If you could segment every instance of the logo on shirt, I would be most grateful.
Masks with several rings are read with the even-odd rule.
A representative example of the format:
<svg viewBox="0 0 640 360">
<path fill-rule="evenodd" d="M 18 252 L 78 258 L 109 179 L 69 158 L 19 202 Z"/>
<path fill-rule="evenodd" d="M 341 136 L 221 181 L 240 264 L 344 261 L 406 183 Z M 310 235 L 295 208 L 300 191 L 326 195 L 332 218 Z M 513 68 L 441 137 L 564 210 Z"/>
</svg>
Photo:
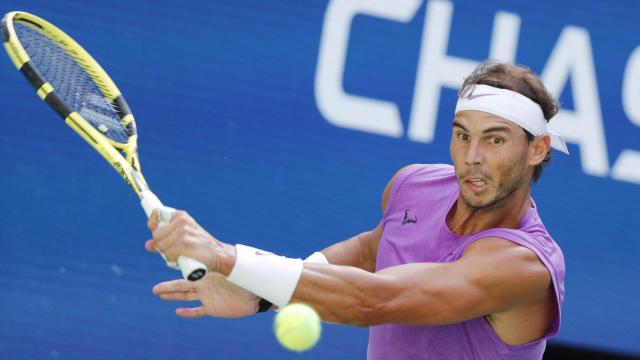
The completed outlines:
<svg viewBox="0 0 640 360">
<path fill-rule="evenodd" d="M 408 223 L 417 223 L 417 216 L 414 215 L 411 219 L 409 216 L 409 211 L 412 209 L 405 209 L 404 216 L 404 218 L 402 222 L 402 225 L 404 225 Z"/>
</svg>

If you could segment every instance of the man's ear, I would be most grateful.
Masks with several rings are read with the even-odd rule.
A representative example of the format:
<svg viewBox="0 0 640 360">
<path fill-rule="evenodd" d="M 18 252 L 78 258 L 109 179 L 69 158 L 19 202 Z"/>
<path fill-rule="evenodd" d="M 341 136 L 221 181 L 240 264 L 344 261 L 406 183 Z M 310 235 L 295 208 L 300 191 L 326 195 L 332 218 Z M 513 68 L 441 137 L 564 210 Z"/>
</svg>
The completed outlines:
<svg viewBox="0 0 640 360">
<path fill-rule="evenodd" d="M 547 154 L 550 150 L 551 142 L 549 135 L 542 135 L 534 138 L 529 145 L 529 155 L 528 164 L 534 166 L 539 165 L 545 159 Z"/>
</svg>

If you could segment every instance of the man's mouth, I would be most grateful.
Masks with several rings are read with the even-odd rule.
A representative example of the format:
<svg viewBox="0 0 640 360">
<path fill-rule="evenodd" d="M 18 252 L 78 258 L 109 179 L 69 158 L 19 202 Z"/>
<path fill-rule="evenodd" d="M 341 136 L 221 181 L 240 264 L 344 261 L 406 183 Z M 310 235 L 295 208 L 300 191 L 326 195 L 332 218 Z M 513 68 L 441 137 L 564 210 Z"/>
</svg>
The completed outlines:
<svg viewBox="0 0 640 360">
<path fill-rule="evenodd" d="M 464 182 L 467 186 L 469 188 L 473 191 L 477 193 L 482 191 L 486 189 L 487 187 L 487 182 L 484 178 L 478 177 L 467 177 Z"/>
</svg>

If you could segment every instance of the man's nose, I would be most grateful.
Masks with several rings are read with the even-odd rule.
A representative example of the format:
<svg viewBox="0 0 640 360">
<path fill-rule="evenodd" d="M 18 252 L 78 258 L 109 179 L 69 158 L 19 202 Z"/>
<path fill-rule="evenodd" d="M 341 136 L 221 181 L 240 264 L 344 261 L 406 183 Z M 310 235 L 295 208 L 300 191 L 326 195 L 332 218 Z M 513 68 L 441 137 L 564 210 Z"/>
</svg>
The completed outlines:
<svg viewBox="0 0 640 360">
<path fill-rule="evenodd" d="M 469 145 L 466 152 L 465 157 L 465 163 L 468 165 L 480 165 L 483 161 L 483 154 L 478 142 L 473 140 Z"/>
</svg>

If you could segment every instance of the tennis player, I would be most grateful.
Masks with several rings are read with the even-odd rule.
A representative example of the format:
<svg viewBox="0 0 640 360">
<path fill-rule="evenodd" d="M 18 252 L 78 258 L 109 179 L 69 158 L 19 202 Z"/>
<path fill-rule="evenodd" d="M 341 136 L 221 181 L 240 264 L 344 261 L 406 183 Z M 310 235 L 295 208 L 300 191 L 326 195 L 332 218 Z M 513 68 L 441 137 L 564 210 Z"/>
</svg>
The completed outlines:
<svg viewBox="0 0 640 360">
<path fill-rule="evenodd" d="M 558 105 L 537 76 L 527 68 L 495 62 L 484 62 L 466 79 L 460 91 L 452 124 L 450 151 L 453 165 L 410 165 L 400 170 L 391 178 L 382 195 L 382 219 L 375 228 L 313 254 L 306 260 L 286 258 L 244 245 L 230 245 L 217 240 L 203 229 L 186 212 L 178 212 L 170 224 L 157 230 L 154 215 L 148 223 L 154 237 L 145 244 L 148 250 L 162 249 L 169 260 L 185 255 L 203 262 L 211 271 L 202 281 L 175 280 L 155 285 L 153 292 L 165 300 L 199 300 L 203 306 L 176 310 L 183 317 L 213 316 L 240 317 L 282 306 L 292 302 L 304 302 L 314 307 L 325 321 L 370 328 L 368 359 L 541 359 L 548 339 L 558 332 L 564 292 L 564 256 L 544 226 L 530 192 L 550 157 L 552 148 L 568 153 L 564 140 L 547 128 L 548 121 L 558 112 Z"/>
</svg>

